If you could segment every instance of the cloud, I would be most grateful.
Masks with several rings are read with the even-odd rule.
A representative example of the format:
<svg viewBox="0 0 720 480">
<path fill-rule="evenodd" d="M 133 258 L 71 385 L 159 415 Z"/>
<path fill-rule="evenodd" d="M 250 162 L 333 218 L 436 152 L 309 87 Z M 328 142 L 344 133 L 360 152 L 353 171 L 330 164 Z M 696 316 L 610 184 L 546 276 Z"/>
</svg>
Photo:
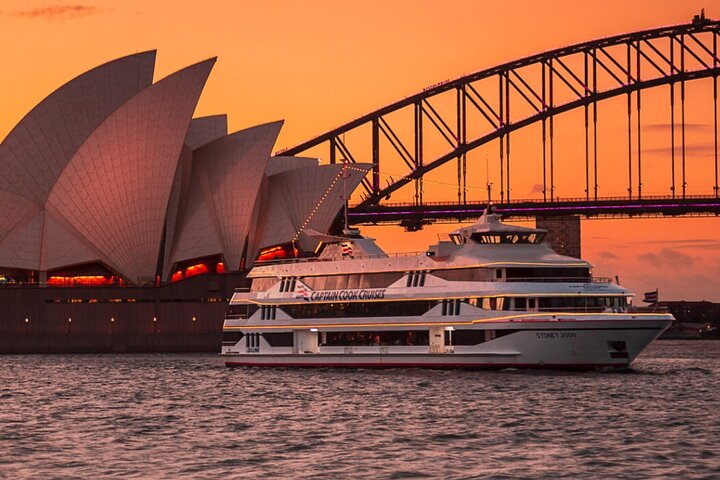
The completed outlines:
<svg viewBox="0 0 720 480">
<path fill-rule="evenodd" d="M 650 252 L 639 255 L 638 258 L 641 262 L 647 263 L 659 268 L 668 268 L 677 269 L 686 268 L 693 265 L 696 259 L 695 258 L 670 248 L 664 248 L 656 252 Z"/>
<path fill-rule="evenodd" d="M 668 245 L 677 248 L 686 249 L 690 248 L 699 249 L 717 249 L 720 253 L 720 240 L 714 239 L 680 239 L 676 240 L 658 240 L 636 241 L 631 243 L 645 245 Z"/>
<path fill-rule="evenodd" d="M 685 148 L 686 156 L 714 156 L 714 145 L 708 144 L 696 144 L 694 145 L 686 145 Z M 643 154 L 669 157 L 671 155 L 672 147 L 660 147 L 658 148 L 650 148 L 642 150 Z M 682 155 L 682 147 L 679 145 L 675 145 L 675 154 L 677 158 Z"/>
<path fill-rule="evenodd" d="M 530 193 L 531 195 L 537 193 L 543 193 L 543 185 L 539 184 L 534 184 L 536 185 L 533 185 L 530 191 Z"/>
<path fill-rule="evenodd" d="M 619 259 L 618 255 L 608 251 L 601 251 L 597 253 L 600 258 L 609 259 Z"/>
<path fill-rule="evenodd" d="M 49 20 L 67 20 L 99 14 L 105 11 L 97 7 L 80 4 L 74 4 L 72 5 L 56 5 L 31 9 L 13 11 L 4 13 L 6 15 L 18 18 L 29 19 L 43 18 Z"/>
<path fill-rule="evenodd" d="M 671 128 L 671 124 L 667 123 L 661 123 L 659 124 L 654 124 L 644 125 L 642 128 L 643 130 L 651 132 L 657 131 L 658 132 L 667 131 L 669 132 Z M 685 130 L 696 131 L 707 131 L 711 129 L 711 124 L 699 124 L 685 123 Z M 683 127 L 678 123 L 674 123 L 674 130 L 679 131 Z"/>
</svg>

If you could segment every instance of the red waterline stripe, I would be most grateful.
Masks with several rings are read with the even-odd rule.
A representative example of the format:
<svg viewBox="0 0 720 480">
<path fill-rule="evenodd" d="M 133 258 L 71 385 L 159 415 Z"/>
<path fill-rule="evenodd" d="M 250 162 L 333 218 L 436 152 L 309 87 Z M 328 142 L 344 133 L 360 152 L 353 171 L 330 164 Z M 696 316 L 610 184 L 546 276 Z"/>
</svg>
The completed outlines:
<svg viewBox="0 0 720 480">
<path fill-rule="evenodd" d="M 473 363 L 351 363 L 324 363 L 320 364 L 298 363 L 268 363 L 246 362 L 232 362 L 226 361 L 225 365 L 230 368 L 241 367 L 299 368 L 361 368 L 376 369 L 399 368 L 420 368 L 443 369 L 503 369 L 508 368 L 531 369 L 554 369 L 585 370 L 601 368 L 626 368 L 630 365 L 626 363 L 584 364 L 502 364 L 485 363 L 483 364 Z"/>
</svg>

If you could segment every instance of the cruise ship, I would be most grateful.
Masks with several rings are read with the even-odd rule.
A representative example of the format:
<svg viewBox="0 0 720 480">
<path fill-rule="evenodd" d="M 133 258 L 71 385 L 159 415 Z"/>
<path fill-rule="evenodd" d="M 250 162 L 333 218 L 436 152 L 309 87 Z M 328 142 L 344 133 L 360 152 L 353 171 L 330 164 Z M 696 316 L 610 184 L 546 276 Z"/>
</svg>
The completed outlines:
<svg viewBox="0 0 720 480">
<path fill-rule="evenodd" d="M 362 237 L 357 230 L 347 230 L 340 237 L 307 232 L 317 246 L 314 256 L 257 263 L 248 276 L 252 281 L 249 290 L 234 292 L 224 321 L 222 355 L 227 366 L 388 368 L 422 367 L 494 369 L 518 368 L 567 369 L 626 369 L 641 351 L 673 323 L 671 314 L 630 307 L 631 292 L 607 279 L 592 276 L 590 263 L 555 253 L 544 240 L 545 230 L 501 223 L 501 216 L 490 210 L 470 227 L 457 229 L 424 252 L 390 255 L 381 250 L 373 239 Z"/>
</svg>

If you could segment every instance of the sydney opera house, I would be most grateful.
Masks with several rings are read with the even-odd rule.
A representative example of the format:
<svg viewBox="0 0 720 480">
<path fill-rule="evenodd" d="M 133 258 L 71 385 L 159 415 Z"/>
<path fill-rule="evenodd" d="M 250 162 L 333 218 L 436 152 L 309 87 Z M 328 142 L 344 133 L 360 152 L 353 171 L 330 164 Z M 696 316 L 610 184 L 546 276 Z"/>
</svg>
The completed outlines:
<svg viewBox="0 0 720 480">
<path fill-rule="evenodd" d="M 0 144 L 0 273 L 0 351 L 117 351 L 218 349 L 225 300 L 242 281 L 242 272 L 257 260 L 299 255 L 313 250 L 319 236 L 330 229 L 344 201 L 343 190 L 352 191 L 370 166 L 319 165 L 316 159 L 270 155 L 281 127 L 280 121 L 228 133 L 226 115 L 193 118 L 193 112 L 216 59 L 199 62 L 153 83 L 155 52 L 144 52 L 115 60 L 80 75 L 54 91 L 26 115 Z"/>
</svg>

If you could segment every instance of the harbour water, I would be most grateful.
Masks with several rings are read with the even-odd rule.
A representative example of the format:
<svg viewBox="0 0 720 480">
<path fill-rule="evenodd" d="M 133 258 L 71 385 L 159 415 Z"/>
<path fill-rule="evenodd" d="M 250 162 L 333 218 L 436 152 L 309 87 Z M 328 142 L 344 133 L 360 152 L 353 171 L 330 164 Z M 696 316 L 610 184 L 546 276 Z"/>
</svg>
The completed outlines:
<svg viewBox="0 0 720 480">
<path fill-rule="evenodd" d="M 629 373 L 582 373 L 507 371 L 496 372 L 399 370 L 375 371 L 226 369 L 216 355 L 41 355 L 0 357 L 0 478 L 410 478 L 719 478 L 720 472 L 720 341 L 658 341 L 637 360 Z"/>
</svg>

